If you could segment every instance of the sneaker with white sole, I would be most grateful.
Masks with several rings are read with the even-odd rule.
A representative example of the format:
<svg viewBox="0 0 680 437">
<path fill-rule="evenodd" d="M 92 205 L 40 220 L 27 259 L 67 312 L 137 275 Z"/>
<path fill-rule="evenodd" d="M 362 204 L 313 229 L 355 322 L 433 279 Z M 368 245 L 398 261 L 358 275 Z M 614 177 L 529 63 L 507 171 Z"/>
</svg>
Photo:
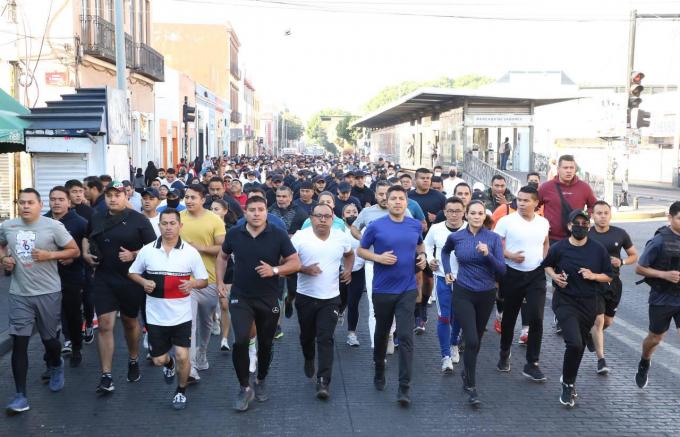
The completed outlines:
<svg viewBox="0 0 680 437">
<path fill-rule="evenodd" d="M 451 360 L 453 364 L 458 364 L 460 361 L 460 356 L 459 347 L 456 345 L 452 345 L 451 348 Z"/>
<path fill-rule="evenodd" d="M 6 409 L 8 415 L 15 415 L 29 410 L 30 406 L 27 398 L 24 393 L 16 393 L 13 398 L 7 406 Z"/>
<path fill-rule="evenodd" d="M 387 347 L 386 354 L 389 355 L 393 355 L 395 351 L 395 348 L 394 339 L 393 335 L 389 335 L 388 338 L 387 343 Z"/>
<path fill-rule="evenodd" d="M 172 364 L 173 364 L 172 368 L 168 368 L 167 366 L 163 366 L 162 368 L 163 376 L 164 374 L 164 379 L 167 384 L 171 384 L 174 382 L 174 378 L 176 373 L 176 364 L 172 358 Z"/>
<path fill-rule="evenodd" d="M 199 382 L 201 378 L 196 369 L 192 366 L 191 371 L 190 369 L 190 374 L 187 380 L 187 384 L 194 384 Z"/>
<path fill-rule="evenodd" d="M 232 351 L 231 350 L 228 340 L 227 338 L 222 338 L 221 340 L 220 349 L 221 351 L 226 352 Z"/>
<path fill-rule="evenodd" d="M 173 409 L 177 410 L 181 410 L 186 408 L 187 400 L 186 395 L 183 393 L 177 392 L 173 398 L 172 403 L 172 405 Z"/>
<path fill-rule="evenodd" d="M 355 333 L 352 333 L 347 335 L 347 340 L 346 344 L 352 347 L 356 347 L 360 346 L 360 343 Z"/>
<path fill-rule="evenodd" d="M 62 355 L 70 355 L 72 352 L 72 342 L 69 340 L 65 340 L 62 347 L 61 352 Z"/>
<path fill-rule="evenodd" d="M 195 367 L 197 370 L 202 371 L 209 369 L 209 364 L 207 358 L 207 353 L 205 350 L 197 349 L 195 359 Z"/>
<path fill-rule="evenodd" d="M 212 326 L 211 329 L 211 335 L 215 336 L 220 335 L 221 329 L 219 320 L 213 320 Z"/>
<path fill-rule="evenodd" d="M 451 358 L 452 357 L 446 356 L 442 358 L 441 363 L 441 370 L 443 374 L 452 374 L 453 372 L 453 364 Z"/>
</svg>

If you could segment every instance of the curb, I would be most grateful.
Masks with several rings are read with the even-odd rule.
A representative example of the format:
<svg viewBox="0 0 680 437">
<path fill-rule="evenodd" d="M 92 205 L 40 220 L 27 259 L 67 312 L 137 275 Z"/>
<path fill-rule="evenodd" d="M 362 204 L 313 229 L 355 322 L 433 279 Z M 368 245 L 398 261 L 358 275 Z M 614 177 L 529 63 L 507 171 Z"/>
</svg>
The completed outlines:
<svg viewBox="0 0 680 437">
<path fill-rule="evenodd" d="M 637 211 L 634 210 L 630 211 L 617 211 L 612 214 L 612 220 L 640 220 L 665 217 L 667 215 L 667 211 L 663 209 L 657 209 L 659 210 Z"/>
</svg>

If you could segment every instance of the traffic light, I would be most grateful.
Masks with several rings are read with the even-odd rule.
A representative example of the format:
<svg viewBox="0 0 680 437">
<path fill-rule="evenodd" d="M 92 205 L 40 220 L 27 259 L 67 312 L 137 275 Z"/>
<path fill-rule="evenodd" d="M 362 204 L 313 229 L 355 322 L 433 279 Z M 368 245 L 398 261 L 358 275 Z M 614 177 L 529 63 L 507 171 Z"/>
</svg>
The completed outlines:
<svg viewBox="0 0 680 437">
<path fill-rule="evenodd" d="M 188 105 L 188 97 L 186 96 L 184 97 L 183 112 L 183 121 L 184 123 L 193 122 L 195 121 L 195 114 L 196 108 Z"/>
<path fill-rule="evenodd" d="M 650 112 L 639 109 L 635 109 L 632 114 L 633 128 L 637 128 L 637 129 L 650 126 L 650 119 L 651 115 Z"/>
<path fill-rule="evenodd" d="M 630 81 L 628 92 L 627 119 L 627 125 L 633 127 L 633 122 L 635 122 L 636 118 L 632 116 L 632 111 L 640 106 L 642 99 L 640 96 L 644 89 L 641 82 L 645 75 L 644 73 L 637 71 L 632 71 Z"/>
</svg>

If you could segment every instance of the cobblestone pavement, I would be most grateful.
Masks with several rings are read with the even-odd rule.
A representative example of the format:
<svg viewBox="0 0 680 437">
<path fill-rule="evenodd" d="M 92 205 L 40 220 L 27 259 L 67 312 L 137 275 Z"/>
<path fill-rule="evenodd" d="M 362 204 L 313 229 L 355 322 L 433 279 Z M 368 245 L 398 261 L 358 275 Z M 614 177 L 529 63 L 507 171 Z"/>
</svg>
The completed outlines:
<svg viewBox="0 0 680 437">
<path fill-rule="evenodd" d="M 435 328 L 435 307 L 429 307 L 430 320 L 426 334 L 416 338 L 411 408 L 403 409 L 396 404 L 397 376 L 397 356 L 388 357 L 387 390 L 378 393 L 372 386 L 372 359 L 365 318 L 367 309 L 365 297 L 362 302 L 360 332 L 361 347 L 352 349 L 344 344 L 346 326 L 338 326 L 336 333 L 336 353 L 330 401 L 320 402 L 314 396 L 314 383 L 305 377 L 295 318 L 283 322 L 285 337 L 275 342 L 274 358 L 268 381 L 270 399 L 265 403 L 253 403 L 250 411 L 238 414 L 230 408 L 238 388 L 230 355 L 219 351 L 218 337 L 212 337 L 209 355 L 210 369 L 201 372 L 202 381 L 188 390 L 188 408 L 181 412 L 172 411 L 170 403 L 174 387 L 165 384 L 160 369 L 142 365 L 142 380 L 136 384 L 125 382 L 126 361 L 121 330 L 117 325 L 117 349 L 114 359 L 115 394 L 99 398 L 94 392 L 99 376 L 95 345 L 85 345 L 83 366 L 77 369 L 66 368 L 66 386 L 61 393 L 54 394 L 38 381 L 43 368 L 41 344 L 35 336 L 30 346 L 29 395 L 32 410 L 17 417 L 0 417 L 0 436 L 47 435 L 183 435 L 282 435 L 337 436 L 354 434 L 369 435 L 431 435 L 435 433 L 526 435 L 558 434 L 563 435 L 680 435 L 680 342 L 676 333 L 669 333 L 668 342 L 659 348 L 652 363 L 649 386 L 644 390 L 637 389 L 633 378 L 647 324 L 646 288 L 633 285 L 634 274 L 629 267 L 624 273 L 625 292 L 616 324 L 607 331 L 607 359 L 612 371 L 608 376 L 597 376 L 595 354 L 586 353 L 577 383 L 579 397 L 576 408 L 567 410 L 559 404 L 561 360 L 564 349 L 562 339 L 553 333 L 550 308 L 546 308 L 545 332 L 541 365 L 548 378 L 545 384 L 530 383 L 521 375 L 524 353 L 523 347 L 513 346 L 512 371 L 505 375 L 496 371 L 499 337 L 490 326 L 483 340 L 478 365 L 478 388 L 483 404 L 479 410 L 471 410 L 461 389 L 460 364 L 452 377 L 441 375 Z M 9 353 L 0 359 L 0 400 L 10 399 L 14 391 L 10 367 L 10 357 Z M 646 222 L 625 225 L 640 248 L 661 222 Z"/>
</svg>

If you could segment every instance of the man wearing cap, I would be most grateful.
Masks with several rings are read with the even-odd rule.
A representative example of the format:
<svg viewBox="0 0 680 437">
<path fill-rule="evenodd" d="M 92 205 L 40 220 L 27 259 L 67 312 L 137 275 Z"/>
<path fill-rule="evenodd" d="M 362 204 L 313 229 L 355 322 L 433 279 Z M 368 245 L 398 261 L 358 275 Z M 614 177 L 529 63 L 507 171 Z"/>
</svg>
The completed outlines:
<svg viewBox="0 0 680 437">
<path fill-rule="evenodd" d="M 116 318 L 116 312 L 119 311 L 124 327 L 129 356 L 127 380 L 133 383 L 141 378 L 138 360 L 140 329 L 137 317 L 144 299 L 144 290 L 129 279 L 127 273 L 138 251 L 146 244 L 156 239 L 156 235 L 149 221 L 140 213 L 126 207 L 127 201 L 124 184 L 114 180 L 105 190 L 105 199 L 108 212 L 94 215 L 88 225 L 87 236 L 83 240 L 83 258 L 92 268 L 96 267 L 92 287 L 92 295 L 99 323 L 98 340 L 98 348 L 101 367 L 101 379 L 96 391 L 102 394 L 113 392 L 112 363 L 114 344 L 113 330 Z"/>
<path fill-rule="evenodd" d="M 560 403 L 569 408 L 575 405 L 576 392 L 574 386 L 588 336 L 597 316 L 598 303 L 604 284 L 612 281 L 613 272 L 609 256 L 605 248 L 599 243 L 588 238 L 590 219 L 585 211 L 577 209 L 569 213 L 567 228 L 570 233 L 569 238 L 559 241 L 551 246 L 543 263 L 546 272 L 556 284 L 552 300 L 552 308 L 562 329 L 562 333 L 566 347 L 561 380 L 562 388 Z"/>
<path fill-rule="evenodd" d="M 350 203 L 354 204 L 359 212 L 363 209 L 360 201 L 355 197 L 351 196 L 351 192 L 352 188 L 349 182 L 341 182 L 338 186 L 337 191 L 337 195 L 335 201 L 335 205 L 334 212 L 337 217 L 341 217 L 343 208 Z"/>
<path fill-rule="evenodd" d="M 157 208 L 159 213 L 163 212 L 166 208 L 172 208 L 179 212 L 180 212 L 186 209 L 186 207 L 181 200 L 184 194 L 182 189 L 176 188 L 169 191 L 167 195 L 166 200 L 160 204 Z"/>
<path fill-rule="evenodd" d="M 322 192 L 326 191 L 327 182 L 325 178 L 324 177 L 319 175 L 319 176 L 314 177 L 313 182 L 313 199 L 318 202 L 318 197 Z"/>
<path fill-rule="evenodd" d="M 355 170 L 354 173 L 354 183 L 351 191 L 351 195 L 359 200 L 363 208 L 376 204 L 375 196 L 374 192 L 370 188 L 365 185 L 365 178 L 366 174 L 360 170 Z"/>
</svg>

